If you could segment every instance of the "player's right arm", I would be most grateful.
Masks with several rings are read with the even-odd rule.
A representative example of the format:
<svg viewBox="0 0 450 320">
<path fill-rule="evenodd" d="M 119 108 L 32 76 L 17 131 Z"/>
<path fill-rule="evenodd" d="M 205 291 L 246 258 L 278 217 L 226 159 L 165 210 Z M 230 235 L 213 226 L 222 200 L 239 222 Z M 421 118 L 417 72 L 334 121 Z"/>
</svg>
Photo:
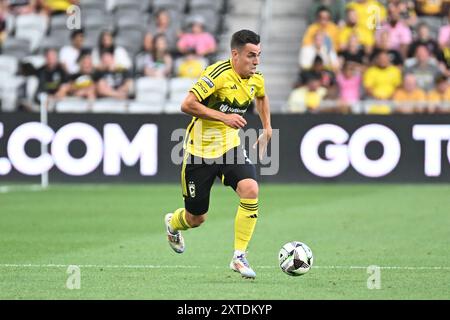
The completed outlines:
<svg viewBox="0 0 450 320">
<path fill-rule="evenodd" d="M 226 125 L 231 127 L 235 129 L 243 128 L 247 123 L 245 119 L 241 116 L 237 114 L 226 114 L 222 112 L 209 108 L 200 103 L 196 96 L 191 92 L 189 92 L 188 95 L 183 102 L 181 106 L 182 112 L 186 113 L 192 116 L 208 120 L 214 120 L 223 122 Z"/>
<path fill-rule="evenodd" d="M 181 111 L 198 118 L 209 120 L 221 121 L 226 125 L 235 129 L 243 128 L 246 124 L 246 120 L 241 116 L 237 114 L 227 114 L 220 111 L 209 108 L 201 103 L 204 101 L 214 93 L 223 87 L 223 78 L 220 76 L 223 71 L 231 67 L 229 61 L 223 61 L 209 67 L 205 70 L 197 81 L 190 90 L 188 95 L 183 102 L 181 107 Z"/>
</svg>

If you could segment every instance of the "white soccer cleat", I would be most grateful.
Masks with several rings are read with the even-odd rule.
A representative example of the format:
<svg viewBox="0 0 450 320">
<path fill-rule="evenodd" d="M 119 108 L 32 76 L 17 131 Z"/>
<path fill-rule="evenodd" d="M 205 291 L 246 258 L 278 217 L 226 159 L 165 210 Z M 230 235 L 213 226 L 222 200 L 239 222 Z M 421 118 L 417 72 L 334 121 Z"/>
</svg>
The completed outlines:
<svg viewBox="0 0 450 320">
<path fill-rule="evenodd" d="M 173 213 L 167 213 L 164 220 L 165 222 L 166 230 L 169 244 L 173 250 L 177 253 L 183 253 L 185 249 L 184 240 L 183 236 L 182 236 L 180 231 L 176 231 L 175 233 L 172 233 L 170 227 L 170 221 L 173 215 Z"/>
<path fill-rule="evenodd" d="M 254 279 L 256 276 L 256 274 L 250 266 L 246 258 L 245 254 L 241 254 L 237 256 L 234 256 L 230 264 L 230 268 L 235 272 L 239 272 L 242 276 L 244 278 Z"/>
</svg>

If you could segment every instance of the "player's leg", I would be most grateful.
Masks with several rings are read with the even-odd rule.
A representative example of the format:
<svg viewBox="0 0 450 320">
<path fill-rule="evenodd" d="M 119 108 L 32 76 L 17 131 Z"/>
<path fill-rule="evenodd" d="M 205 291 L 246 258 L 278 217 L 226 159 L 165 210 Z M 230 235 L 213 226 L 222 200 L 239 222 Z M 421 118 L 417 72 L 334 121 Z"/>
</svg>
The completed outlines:
<svg viewBox="0 0 450 320">
<path fill-rule="evenodd" d="M 259 189 L 257 181 L 250 179 L 243 179 L 238 182 L 236 192 L 239 196 L 240 202 L 236 215 L 235 222 L 235 250 L 237 254 L 246 252 L 249 243 L 252 237 L 256 224 L 258 216 L 258 197 Z"/>
<path fill-rule="evenodd" d="M 241 148 L 236 148 L 235 151 L 237 154 L 236 159 L 245 159 L 237 164 L 229 164 L 224 167 L 223 172 L 223 183 L 232 187 L 236 192 L 240 198 L 240 202 L 236 214 L 235 223 L 234 255 L 230 264 L 230 268 L 241 273 L 243 277 L 254 278 L 256 274 L 249 265 L 246 258 L 248 245 L 252 237 L 256 224 L 258 216 L 258 197 L 259 189 L 256 177 L 256 169 L 253 164 L 249 161 Z"/>
<path fill-rule="evenodd" d="M 200 226 L 206 220 L 209 203 L 210 191 L 214 181 L 218 169 L 216 166 L 195 162 L 195 158 L 191 156 L 189 160 L 186 156 L 183 163 L 181 175 L 181 181 L 185 206 L 176 210 L 172 213 L 166 214 L 165 221 L 168 239 L 170 245 L 175 252 L 180 253 L 184 252 L 185 247 L 183 238 L 180 231 Z"/>
</svg>

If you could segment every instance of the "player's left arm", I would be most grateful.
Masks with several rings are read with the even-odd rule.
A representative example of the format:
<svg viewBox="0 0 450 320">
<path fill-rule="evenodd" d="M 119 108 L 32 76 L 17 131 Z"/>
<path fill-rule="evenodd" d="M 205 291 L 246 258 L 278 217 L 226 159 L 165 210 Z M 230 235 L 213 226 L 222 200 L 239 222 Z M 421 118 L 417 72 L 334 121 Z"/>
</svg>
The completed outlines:
<svg viewBox="0 0 450 320">
<path fill-rule="evenodd" d="M 257 141 L 252 148 L 256 148 L 258 144 L 260 145 L 259 152 L 259 156 L 260 160 L 261 160 L 267 148 L 267 146 L 272 136 L 272 131 L 270 111 L 270 105 L 268 95 L 263 96 L 255 98 L 255 106 L 260 118 L 263 128 L 263 133 L 259 137 Z"/>
</svg>

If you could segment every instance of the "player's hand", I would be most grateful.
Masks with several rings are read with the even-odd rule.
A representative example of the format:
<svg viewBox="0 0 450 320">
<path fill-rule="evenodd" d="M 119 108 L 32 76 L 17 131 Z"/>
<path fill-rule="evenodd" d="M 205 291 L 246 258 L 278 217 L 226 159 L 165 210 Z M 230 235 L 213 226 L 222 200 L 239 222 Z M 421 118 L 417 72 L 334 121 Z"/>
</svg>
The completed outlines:
<svg viewBox="0 0 450 320">
<path fill-rule="evenodd" d="M 272 136 L 272 128 L 267 128 L 265 129 L 264 129 L 262 134 L 258 137 L 258 139 L 253 146 L 253 149 L 257 149 L 256 148 L 259 143 L 259 151 L 258 156 L 259 154 L 259 160 L 262 161 L 264 155 L 265 155 L 267 148 L 269 142 Z"/>
<path fill-rule="evenodd" d="M 223 121 L 226 125 L 231 127 L 235 129 L 239 129 L 244 127 L 247 123 L 247 121 L 241 116 L 237 114 L 226 114 L 224 119 Z"/>
</svg>

